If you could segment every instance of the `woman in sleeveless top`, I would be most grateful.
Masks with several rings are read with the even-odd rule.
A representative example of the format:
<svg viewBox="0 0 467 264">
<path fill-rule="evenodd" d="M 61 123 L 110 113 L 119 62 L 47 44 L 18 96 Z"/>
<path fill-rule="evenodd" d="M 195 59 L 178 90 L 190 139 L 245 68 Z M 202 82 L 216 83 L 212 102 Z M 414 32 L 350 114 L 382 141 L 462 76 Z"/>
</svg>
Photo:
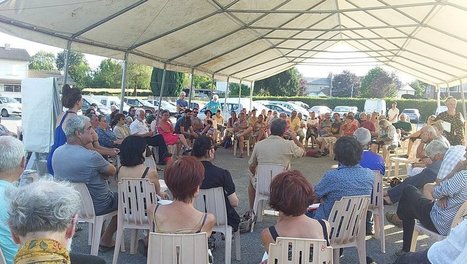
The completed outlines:
<svg viewBox="0 0 467 264">
<path fill-rule="evenodd" d="M 215 223 L 215 217 L 211 214 L 201 212 L 194 208 L 192 201 L 199 193 L 200 186 L 204 178 L 204 168 L 201 162 L 190 156 L 183 156 L 166 167 L 165 174 L 165 180 L 168 187 L 172 194 L 174 199 L 172 203 L 167 205 L 151 205 L 148 209 L 148 215 L 152 216 L 156 232 L 173 233 L 187 233 L 206 232 L 209 238 L 212 232 L 212 229 Z"/>
<path fill-rule="evenodd" d="M 67 84 L 65 84 L 62 89 L 62 96 L 61 100 L 63 107 L 67 108 L 68 110 L 60 114 L 57 119 L 57 125 L 54 132 L 54 143 L 51 148 L 47 160 L 47 166 L 49 173 L 53 175 L 52 161 L 52 157 L 55 150 L 59 147 L 65 144 L 67 139 L 65 133 L 63 129 L 65 122 L 70 118 L 76 115 L 78 111 L 82 109 L 82 98 L 81 91 L 77 88 L 72 88 Z"/>
<path fill-rule="evenodd" d="M 276 225 L 263 229 L 261 233 L 261 238 L 266 252 L 268 252 L 269 244 L 275 242 L 277 237 L 287 237 L 317 239 L 323 239 L 327 241 L 329 246 L 329 239 L 328 235 L 330 230 L 330 226 L 328 222 L 323 220 L 319 221 L 308 217 L 304 214 L 307 209 L 313 202 L 314 192 L 312 186 L 298 170 L 294 170 L 281 173 L 275 176 L 270 186 L 271 190 L 270 195 L 270 206 L 279 212 L 279 216 Z"/>
<path fill-rule="evenodd" d="M 141 137 L 132 135 L 134 136 L 129 136 L 124 139 L 120 147 L 120 157 L 121 165 L 118 170 L 117 174 L 118 180 L 125 178 L 145 178 L 154 184 L 156 192 L 159 196 L 163 198 L 167 198 L 167 194 L 161 191 L 159 180 L 158 172 L 153 168 L 152 169 L 144 165 L 145 157 L 146 146 L 147 146 L 145 139 Z"/>
<path fill-rule="evenodd" d="M 215 218 L 213 214 L 201 212 L 194 208 L 192 201 L 199 193 L 200 186 L 204 178 L 204 168 L 201 162 L 190 156 L 183 156 L 177 160 L 168 164 L 165 170 L 165 181 L 174 198 L 173 202 L 167 205 L 148 205 L 148 215 L 153 224 L 155 232 L 164 233 L 185 233 L 183 234 L 193 233 L 206 232 L 208 237 L 211 236 L 212 230 L 215 223 Z M 141 249 L 147 249 L 148 241 L 147 237 L 138 241 L 138 248 Z M 145 251 L 141 250 L 139 253 L 146 254 L 147 250 Z"/>
<path fill-rule="evenodd" d="M 130 135 L 130 130 L 128 126 L 126 124 L 126 120 L 125 116 L 121 113 L 119 113 L 114 116 L 113 124 L 114 122 L 115 124 L 114 128 L 113 126 L 113 131 L 118 139 L 124 139 Z"/>
</svg>

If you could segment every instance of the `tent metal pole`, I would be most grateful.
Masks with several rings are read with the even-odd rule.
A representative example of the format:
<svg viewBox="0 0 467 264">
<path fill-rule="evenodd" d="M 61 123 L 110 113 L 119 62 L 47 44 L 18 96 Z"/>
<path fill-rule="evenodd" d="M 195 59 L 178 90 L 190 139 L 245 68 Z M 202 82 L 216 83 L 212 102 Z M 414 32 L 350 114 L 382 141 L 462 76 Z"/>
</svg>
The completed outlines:
<svg viewBox="0 0 467 264">
<path fill-rule="evenodd" d="M 463 83 L 461 78 L 459 81 L 460 85 L 460 87 L 462 103 L 463 114 L 464 118 L 465 118 L 467 111 L 465 103 L 465 97 Z"/>
<path fill-rule="evenodd" d="M 155 120 L 156 120 L 156 124 L 158 124 L 160 114 L 162 98 L 164 90 L 165 83 L 166 73 L 167 64 L 165 63 L 164 62 L 164 66 L 162 78 L 160 92 L 159 103 L 157 113 Z"/>
<path fill-rule="evenodd" d="M 191 108 L 191 103 L 193 94 L 194 78 L 194 68 L 192 68 L 191 73 L 191 82 L 190 86 L 189 99 L 189 104 L 188 108 L 192 109 Z"/>
<path fill-rule="evenodd" d="M 448 82 L 446 82 L 447 91 L 446 89 L 447 93 L 447 96 L 450 96 L 450 90 Z"/>
<path fill-rule="evenodd" d="M 254 86 L 254 81 L 252 81 L 250 87 L 250 109 L 252 109 L 253 94 Z"/>
<path fill-rule="evenodd" d="M 215 81 L 214 72 L 211 77 L 211 81 L 212 83 L 211 87 L 214 91 L 215 86 L 216 88 L 215 83 Z"/>
<path fill-rule="evenodd" d="M 227 77 L 226 87 L 224 102 L 224 110 L 226 114 L 228 109 L 227 103 L 227 99 L 229 94 L 229 85 L 230 77 Z"/>
<path fill-rule="evenodd" d="M 125 53 L 124 55 L 124 59 L 123 63 L 122 72 L 121 91 L 121 100 L 119 108 L 121 114 L 122 113 L 123 113 L 124 100 L 125 96 L 125 92 L 127 80 L 127 75 L 128 57 L 128 53 Z"/>
<path fill-rule="evenodd" d="M 439 85 L 436 85 L 437 99 L 436 97 L 437 101 L 437 107 L 439 110 L 440 104 L 440 89 Z"/>
<path fill-rule="evenodd" d="M 239 95 L 238 104 L 240 105 L 241 92 L 242 84 L 242 80 L 240 80 L 239 87 Z"/>
<path fill-rule="evenodd" d="M 72 41 L 70 39 L 67 43 L 67 46 L 65 56 L 64 74 L 64 80 L 63 84 L 67 84 L 68 78 L 68 74 L 69 60 L 71 48 Z"/>
</svg>

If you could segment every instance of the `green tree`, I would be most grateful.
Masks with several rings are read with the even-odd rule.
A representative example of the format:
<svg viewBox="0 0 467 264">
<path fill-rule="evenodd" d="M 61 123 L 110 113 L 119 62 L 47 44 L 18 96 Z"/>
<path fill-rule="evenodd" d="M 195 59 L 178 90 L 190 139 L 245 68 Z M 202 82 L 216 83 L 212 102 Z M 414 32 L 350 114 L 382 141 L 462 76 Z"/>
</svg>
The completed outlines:
<svg viewBox="0 0 467 264">
<path fill-rule="evenodd" d="M 70 53 L 69 60 L 68 75 L 74 80 L 78 87 L 82 88 L 88 86 L 92 80 L 90 75 L 91 71 L 90 67 L 86 59 L 82 53 L 71 51 Z M 63 71 L 65 66 L 65 61 L 66 51 L 63 51 L 57 54 L 56 63 L 58 70 Z"/>
<path fill-rule="evenodd" d="M 56 71 L 57 69 L 55 65 L 55 56 L 53 53 L 44 51 L 40 51 L 31 57 L 29 64 L 29 70 L 33 70 Z"/>
<path fill-rule="evenodd" d="M 362 97 L 371 98 L 376 98 L 393 97 L 397 94 L 397 90 L 401 87 L 401 83 L 398 78 L 394 73 L 389 73 L 379 67 L 375 67 L 368 72 L 362 79 L 360 89 L 360 93 Z"/>
<path fill-rule="evenodd" d="M 300 74 L 296 68 L 292 68 L 280 73 L 259 81 L 255 82 L 255 94 L 261 94 L 261 93 L 273 96 L 297 96 L 300 90 L 300 81 L 301 77 Z"/>
<path fill-rule="evenodd" d="M 431 85 L 419 80 L 416 80 L 412 82 L 408 85 L 411 86 L 415 91 L 415 97 L 419 98 L 423 98 L 427 95 L 425 93 L 427 88 Z"/>
<path fill-rule="evenodd" d="M 204 76 L 195 75 L 194 82 L 194 88 L 197 89 L 213 89 L 214 85 L 213 81 L 212 83 L 212 78 Z"/>
<path fill-rule="evenodd" d="M 184 75 L 183 73 L 171 71 L 167 70 L 166 72 L 164 88 L 163 96 L 178 96 L 183 87 Z M 152 91 L 155 96 L 159 96 L 160 95 L 163 73 L 163 69 L 161 69 L 154 67 L 152 70 L 150 85 Z"/>
<path fill-rule="evenodd" d="M 138 64 L 133 63 L 129 63 L 127 73 L 128 73 L 127 84 L 128 88 L 133 89 L 135 95 L 137 89 L 149 89 L 150 87 L 152 68 L 149 66 Z"/>
<path fill-rule="evenodd" d="M 112 88 L 116 88 L 121 86 L 122 71 L 122 66 L 118 61 L 111 59 L 102 60 L 99 66 L 96 70 L 93 75 L 92 87 Z"/>
<path fill-rule="evenodd" d="M 234 97 L 238 97 L 239 94 L 240 84 L 236 83 L 229 83 L 229 95 L 227 96 L 234 98 Z M 244 84 L 242 84 L 241 87 L 241 95 L 242 97 L 246 97 L 250 95 L 250 87 Z"/>
<path fill-rule="evenodd" d="M 349 71 L 344 71 L 340 74 L 334 75 L 332 82 L 332 95 L 336 97 L 349 97 L 353 96 L 354 97 L 358 96 L 360 84 L 360 78 L 353 73 Z"/>
</svg>

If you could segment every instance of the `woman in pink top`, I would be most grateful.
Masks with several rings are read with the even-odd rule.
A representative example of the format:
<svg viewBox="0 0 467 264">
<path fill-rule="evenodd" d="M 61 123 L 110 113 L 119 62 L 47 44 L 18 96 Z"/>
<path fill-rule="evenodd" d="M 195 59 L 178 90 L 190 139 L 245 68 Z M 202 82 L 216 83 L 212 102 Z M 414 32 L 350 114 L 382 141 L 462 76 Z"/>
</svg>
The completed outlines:
<svg viewBox="0 0 467 264">
<path fill-rule="evenodd" d="M 162 113 L 161 119 L 159 122 L 157 127 L 158 133 L 162 135 L 167 145 L 174 145 L 179 143 L 180 141 L 184 146 L 184 152 L 188 152 L 192 150 L 191 149 L 186 140 L 186 139 L 183 134 L 175 134 L 172 122 L 169 119 L 169 111 L 167 110 L 163 110 Z"/>
</svg>

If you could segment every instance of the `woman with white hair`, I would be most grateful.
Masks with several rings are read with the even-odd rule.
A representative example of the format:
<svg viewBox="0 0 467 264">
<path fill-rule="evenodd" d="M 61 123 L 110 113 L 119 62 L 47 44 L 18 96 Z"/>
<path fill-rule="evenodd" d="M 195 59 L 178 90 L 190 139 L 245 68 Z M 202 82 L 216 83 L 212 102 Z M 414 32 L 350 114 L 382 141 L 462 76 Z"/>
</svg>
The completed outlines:
<svg viewBox="0 0 467 264">
<path fill-rule="evenodd" d="M 212 96 L 212 100 L 205 106 L 206 110 L 210 110 L 212 114 L 213 113 L 216 113 L 218 109 L 221 109 L 221 105 L 219 101 L 219 98 L 217 94 L 215 94 Z"/>
<path fill-rule="evenodd" d="M 383 160 L 387 160 L 390 151 L 394 150 L 398 145 L 399 143 L 399 138 L 396 129 L 388 120 L 384 119 L 383 119 L 379 121 L 379 127 L 378 136 L 376 139 L 376 143 L 378 147 L 383 147 Z"/>
<path fill-rule="evenodd" d="M 378 170 L 382 176 L 385 174 L 385 166 L 383 158 L 378 154 L 374 152 L 369 150 L 369 146 L 371 141 L 371 133 L 367 128 L 359 127 L 353 134 L 354 138 L 355 137 L 362 147 L 363 151 L 361 159 L 360 164 L 363 168 L 368 168 L 372 170 Z"/>
<path fill-rule="evenodd" d="M 11 204 L 8 212 L 9 216 L 8 222 L 14 241 L 21 245 L 14 260 L 14 264 L 45 263 L 90 263 L 104 263 L 106 262 L 97 256 L 79 255 L 77 259 L 70 255 L 71 245 L 78 217 L 78 212 L 80 208 L 80 194 L 69 183 L 63 182 L 57 182 L 50 180 L 41 179 L 30 184 L 25 185 L 9 193 Z"/>
</svg>

